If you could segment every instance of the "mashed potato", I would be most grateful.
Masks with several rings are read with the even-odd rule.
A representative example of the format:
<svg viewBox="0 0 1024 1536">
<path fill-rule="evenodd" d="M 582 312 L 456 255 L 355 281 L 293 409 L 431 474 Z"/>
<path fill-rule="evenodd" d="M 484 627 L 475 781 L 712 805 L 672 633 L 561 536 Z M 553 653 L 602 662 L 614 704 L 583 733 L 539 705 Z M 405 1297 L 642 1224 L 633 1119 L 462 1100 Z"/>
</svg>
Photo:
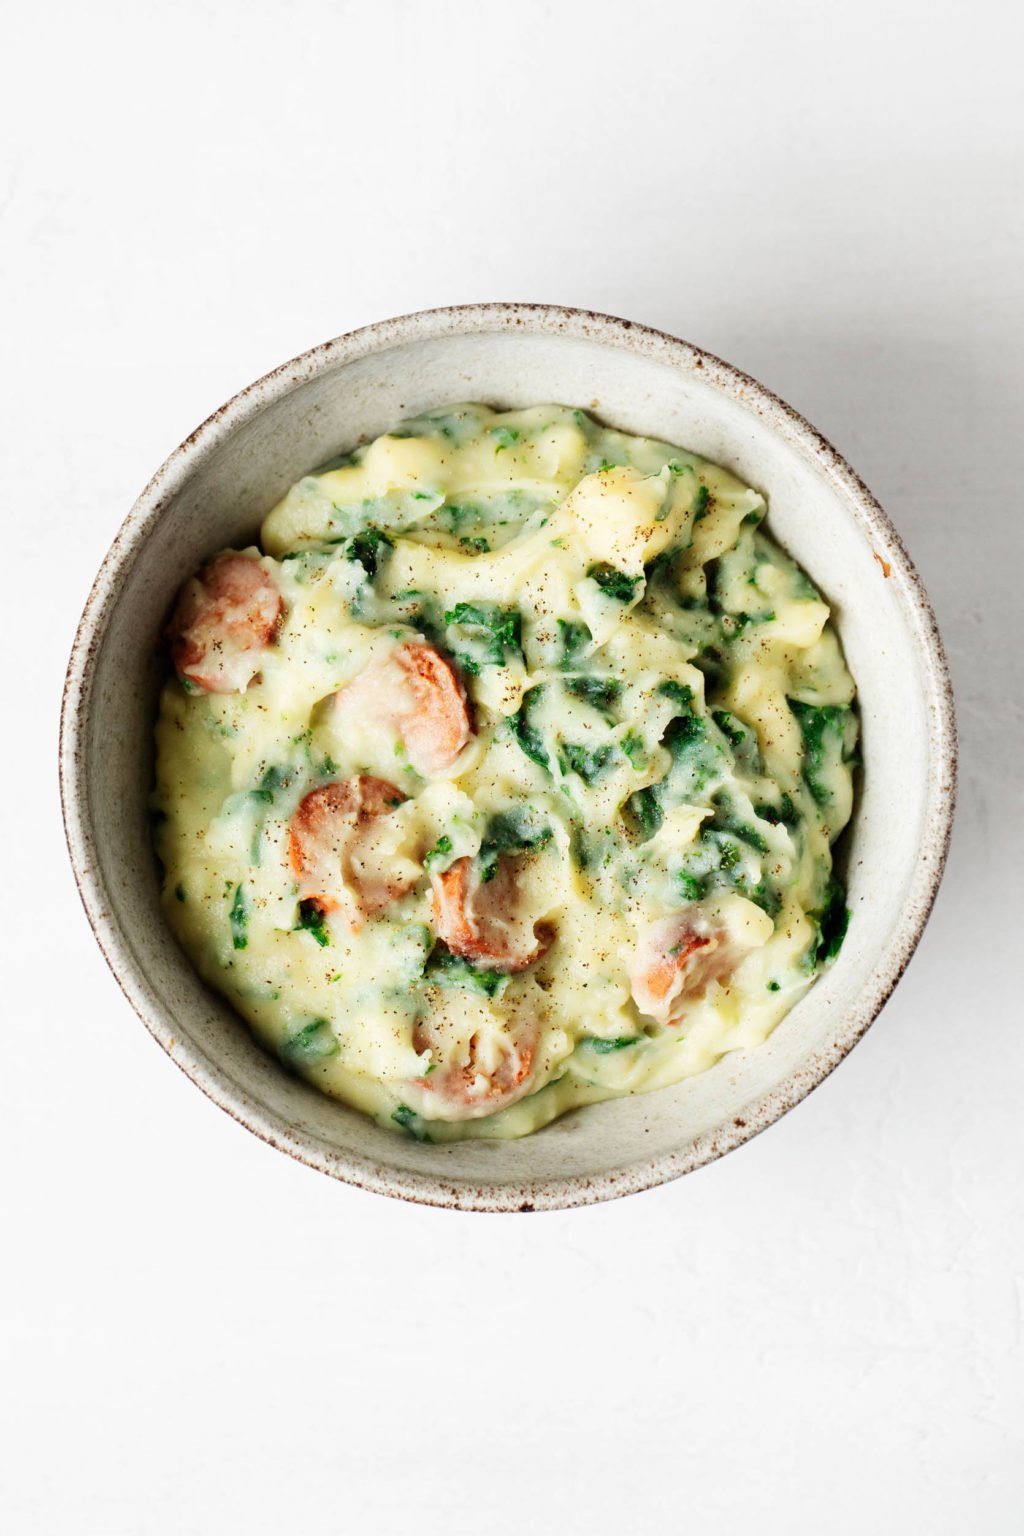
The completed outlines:
<svg viewBox="0 0 1024 1536">
<path fill-rule="evenodd" d="M 164 688 L 157 731 L 156 824 L 167 917 L 202 976 L 229 999 L 264 1043 L 319 1088 L 418 1138 L 524 1135 L 578 1104 L 666 1085 L 764 1040 L 840 946 L 847 917 L 830 850 L 851 815 L 855 692 L 823 600 L 762 527 L 765 500 L 721 468 L 668 445 L 603 429 L 581 411 L 547 406 L 502 413 L 469 404 L 423 415 L 296 484 L 264 522 L 260 549 L 221 552 L 185 587 L 169 629 L 174 674 Z"/>
</svg>

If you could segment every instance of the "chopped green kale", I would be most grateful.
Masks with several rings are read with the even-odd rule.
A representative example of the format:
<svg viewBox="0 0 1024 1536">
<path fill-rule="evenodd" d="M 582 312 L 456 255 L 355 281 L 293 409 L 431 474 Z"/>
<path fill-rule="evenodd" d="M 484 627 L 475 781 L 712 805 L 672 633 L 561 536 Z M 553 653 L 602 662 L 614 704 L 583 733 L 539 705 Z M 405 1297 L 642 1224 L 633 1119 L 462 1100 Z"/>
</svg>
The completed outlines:
<svg viewBox="0 0 1024 1536">
<path fill-rule="evenodd" d="M 265 771 L 259 781 L 257 787 L 249 792 L 249 798 L 257 807 L 262 806 L 267 807 L 272 806 L 276 792 L 290 782 L 291 769 L 271 765 Z M 250 848 L 250 860 L 255 865 L 260 865 L 262 840 L 265 828 L 267 812 L 256 814 Z"/>
<path fill-rule="evenodd" d="M 493 878 L 501 854 L 516 854 L 540 849 L 550 841 L 553 834 L 550 826 L 535 820 L 527 807 L 519 808 L 494 814 L 488 821 L 478 857 L 478 865 L 483 881 Z"/>
<path fill-rule="evenodd" d="M 558 619 L 558 627 L 562 650 L 559 666 L 564 670 L 570 670 L 578 664 L 582 654 L 592 642 L 592 635 L 586 623 Z"/>
<path fill-rule="evenodd" d="M 282 1043 L 279 1052 L 286 1062 L 294 1066 L 309 1066 L 326 1060 L 337 1054 L 340 1047 L 329 1021 L 323 1018 L 319 1018 L 306 1025 Z"/>
<path fill-rule="evenodd" d="M 248 943 L 247 928 L 249 916 L 249 909 L 245 893 L 244 885 L 240 883 L 235 889 L 229 916 L 229 923 L 233 948 L 240 951 L 245 949 Z"/>
<path fill-rule="evenodd" d="M 453 846 L 451 838 L 444 833 L 426 854 L 423 861 L 424 867 L 428 872 L 437 864 L 441 862 L 452 850 Z"/>
<path fill-rule="evenodd" d="M 632 730 L 628 730 L 620 743 L 621 749 L 632 767 L 638 771 L 645 766 L 647 759 L 646 747 L 642 738 Z"/>
<path fill-rule="evenodd" d="M 565 680 L 566 690 L 575 697 L 590 705 L 610 721 L 614 718 L 613 709 L 621 694 L 623 685 L 620 681 L 614 678 L 589 675 L 585 674 Z"/>
<path fill-rule="evenodd" d="M 296 926 L 296 931 L 308 931 L 321 947 L 327 947 L 331 941 L 325 923 L 325 915 L 322 909 L 316 901 L 311 899 L 300 902 L 298 922 Z"/>
<path fill-rule="evenodd" d="M 487 665 L 504 666 L 509 656 L 521 656 L 521 615 L 516 608 L 503 608 L 493 603 L 472 604 L 461 602 L 445 613 L 444 619 L 449 631 L 449 645 L 457 660 L 470 675 L 478 675 L 482 667 Z"/>
<path fill-rule="evenodd" d="M 598 586 L 605 595 L 623 604 L 631 602 L 637 587 L 644 578 L 637 576 L 633 577 L 611 565 L 603 562 L 591 566 L 586 573 Z"/>
<path fill-rule="evenodd" d="M 465 959 L 454 954 L 443 943 L 438 942 L 424 966 L 423 977 L 425 982 L 443 986 L 459 986 L 475 991 L 489 998 L 493 998 L 507 979 L 504 974 L 492 969 L 478 968 Z"/>
<path fill-rule="evenodd" d="M 346 558 L 360 565 L 368 578 L 373 579 L 393 547 L 392 540 L 381 529 L 371 526 L 351 539 L 345 550 Z"/>
<path fill-rule="evenodd" d="M 562 742 L 559 749 L 559 765 L 563 773 L 574 773 L 589 785 L 605 771 L 614 755 L 614 745 L 608 742 L 589 748 L 574 743 Z"/>
<path fill-rule="evenodd" d="M 774 825 L 783 825 L 789 828 L 795 827 L 798 823 L 800 818 L 792 799 L 788 792 L 783 792 L 780 797 L 780 802 L 778 808 L 766 802 L 758 802 L 754 807 L 757 816 L 762 820 Z"/>
<path fill-rule="evenodd" d="M 637 791 L 628 798 L 624 808 L 627 822 L 634 834 L 643 841 L 649 840 L 659 829 L 663 820 L 663 814 L 658 785 L 652 785 Z"/>
<path fill-rule="evenodd" d="M 800 727 L 804 747 L 803 776 L 816 802 L 820 805 L 828 804 L 832 797 L 830 779 L 836 768 L 850 760 L 856 733 L 856 716 L 848 705 L 811 705 L 790 699 L 789 703 Z"/>
<path fill-rule="evenodd" d="M 724 791 L 713 796 L 714 816 L 712 825 L 715 829 L 732 835 L 762 854 L 768 851 L 767 841 L 760 831 L 744 819 L 730 795 Z"/>
<path fill-rule="evenodd" d="M 693 702 L 694 695 L 692 688 L 673 679 L 667 679 L 659 683 L 656 691 L 658 695 L 668 698 L 684 709 L 689 709 Z"/>
<path fill-rule="evenodd" d="M 534 722 L 535 709 L 540 700 L 543 684 L 525 693 L 520 708 L 517 713 L 509 717 L 510 726 L 515 738 L 524 754 L 550 774 L 550 756 L 542 735 Z"/>
<path fill-rule="evenodd" d="M 839 954 L 848 929 L 850 914 L 846 901 L 846 893 L 840 881 L 833 875 L 829 880 L 822 907 L 810 915 L 817 928 L 817 937 L 812 947 L 813 967 L 823 966 L 833 960 Z"/>
<path fill-rule="evenodd" d="M 646 1038 L 641 1035 L 634 1036 L 622 1036 L 614 1038 L 605 1038 L 593 1036 L 583 1036 L 579 1042 L 580 1047 L 584 1047 L 600 1055 L 608 1054 L 640 1043 Z"/>
<path fill-rule="evenodd" d="M 742 727 L 733 715 L 724 710 L 714 710 L 711 717 L 733 747 L 740 747 L 747 738 L 747 730 Z"/>
</svg>

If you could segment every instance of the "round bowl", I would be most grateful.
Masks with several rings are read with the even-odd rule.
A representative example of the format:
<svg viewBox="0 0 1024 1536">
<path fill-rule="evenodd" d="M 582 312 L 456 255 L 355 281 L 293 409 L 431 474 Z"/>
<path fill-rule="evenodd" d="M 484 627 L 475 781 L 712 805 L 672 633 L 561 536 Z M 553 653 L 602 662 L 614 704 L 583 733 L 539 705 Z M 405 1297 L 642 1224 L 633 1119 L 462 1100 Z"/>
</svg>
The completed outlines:
<svg viewBox="0 0 1024 1536">
<path fill-rule="evenodd" d="M 174 451 L 137 500 L 99 571 L 83 615 L 69 664 L 62 721 L 61 784 L 68 844 L 83 903 L 101 949 L 130 1003 L 170 1057 L 218 1104 L 266 1141 L 334 1177 L 388 1195 L 467 1210 L 522 1210 L 574 1206 L 644 1189 L 692 1170 L 752 1137 L 790 1109 L 837 1065 L 876 1018 L 920 939 L 941 877 L 955 802 L 955 730 L 948 674 L 931 606 L 897 533 L 859 477 L 808 423 L 753 379 L 692 345 L 625 320 L 557 307 L 493 304 L 433 310 L 379 323 L 333 340 L 287 363 L 235 396 Z M 831 604 L 859 692 L 864 767 L 845 852 L 851 922 L 841 956 L 761 1047 L 728 1055 L 711 1071 L 661 1091 L 584 1107 L 523 1140 L 425 1145 L 392 1133 L 289 1075 L 257 1045 L 238 1016 L 200 981 L 162 919 L 147 820 L 162 622 L 180 584 L 210 551 L 251 541 L 263 515 L 301 474 L 411 414 L 460 399 L 516 408 L 551 401 L 584 407 L 619 429 L 663 438 L 721 463 L 768 496 L 771 532 L 802 564 Z"/>
</svg>

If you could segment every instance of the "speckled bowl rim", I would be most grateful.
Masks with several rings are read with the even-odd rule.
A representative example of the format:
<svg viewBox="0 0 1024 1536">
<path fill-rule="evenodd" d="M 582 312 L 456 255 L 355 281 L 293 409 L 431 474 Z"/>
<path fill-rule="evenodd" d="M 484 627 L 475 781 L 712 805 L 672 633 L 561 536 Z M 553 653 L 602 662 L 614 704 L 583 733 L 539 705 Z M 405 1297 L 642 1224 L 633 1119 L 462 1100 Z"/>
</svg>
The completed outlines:
<svg viewBox="0 0 1024 1536">
<path fill-rule="evenodd" d="M 90 591 L 71 652 L 64 690 L 60 734 L 60 785 L 66 837 L 79 893 L 100 949 L 129 1002 L 166 1053 L 213 1101 L 262 1139 L 306 1164 L 356 1187 L 424 1204 L 491 1212 L 575 1207 L 654 1187 L 706 1164 L 765 1130 L 819 1085 L 863 1036 L 889 998 L 920 940 L 940 883 L 950 840 L 956 793 L 957 751 L 954 704 L 948 666 L 929 598 L 897 531 L 863 481 L 826 438 L 774 393 L 740 370 L 684 340 L 626 319 L 563 306 L 499 302 L 423 310 L 366 326 L 319 345 L 276 368 L 229 399 L 178 446 L 145 487 L 112 543 Z M 712 1130 L 682 1148 L 597 1175 L 556 1177 L 515 1185 L 483 1180 L 470 1184 L 388 1167 L 297 1132 L 243 1090 L 150 1011 L 131 944 L 111 915 L 93 837 L 85 772 L 84 732 L 102 638 L 136 556 L 167 506 L 201 461 L 244 422 L 303 382 L 329 369 L 401 344 L 453 335 L 516 330 L 586 339 L 694 372 L 765 422 L 840 490 L 865 534 L 884 549 L 892 578 L 902 586 L 905 613 L 922 666 L 929 737 L 927 796 L 917 863 L 888 965 L 881 969 L 826 1045 L 806 1059 L 790 1077 L 746 1106 L 742 1117 Z"/>
</svg>

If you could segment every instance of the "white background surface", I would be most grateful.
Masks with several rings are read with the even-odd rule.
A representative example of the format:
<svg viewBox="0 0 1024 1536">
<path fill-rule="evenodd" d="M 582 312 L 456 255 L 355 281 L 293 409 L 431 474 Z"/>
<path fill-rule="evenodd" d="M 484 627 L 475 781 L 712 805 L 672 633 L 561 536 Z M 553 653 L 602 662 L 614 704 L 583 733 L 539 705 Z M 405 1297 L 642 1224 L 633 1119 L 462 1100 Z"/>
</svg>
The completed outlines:
<svg viewBox="0 0 1024 1536">
<path fill-rule="evenodd" d="M 5 63 L 0 103 L 0 301 L 3 523 L 3 982 L 0 1527 L 5 1533 L 380 1532 L 635 1532 L 1019 1533 L 1024 1526 L 1021 910 L 1021 426 L 1024 402 L 1021 32 L 1013 4 L 568 4 L 36 3 L 1 4 Z M 336 1185 L 269 1150 L 215 1109 L 168 1063 L 130 1013 L 92 942 L 65 863 L 54 770 L 59 686 L 79 611 L 104 550 L 145 479 L 188 430 L 239 387 L 296 351 L 364 322 L 436 303 L 523 297 L 607 309 L 682 334 L 755 374 L 811 417 L 860 468 L 904 535 L 934 598 L 958 683 L 963 745 L 961 808 L 950 865 L 932 924 L 895 999 L 843 1068 L 779 1126 L 718 1164 L 671 1186 L 604 1207 L 528 1218 L 457 1215 L 403 1206 Z"/>
</svg>

